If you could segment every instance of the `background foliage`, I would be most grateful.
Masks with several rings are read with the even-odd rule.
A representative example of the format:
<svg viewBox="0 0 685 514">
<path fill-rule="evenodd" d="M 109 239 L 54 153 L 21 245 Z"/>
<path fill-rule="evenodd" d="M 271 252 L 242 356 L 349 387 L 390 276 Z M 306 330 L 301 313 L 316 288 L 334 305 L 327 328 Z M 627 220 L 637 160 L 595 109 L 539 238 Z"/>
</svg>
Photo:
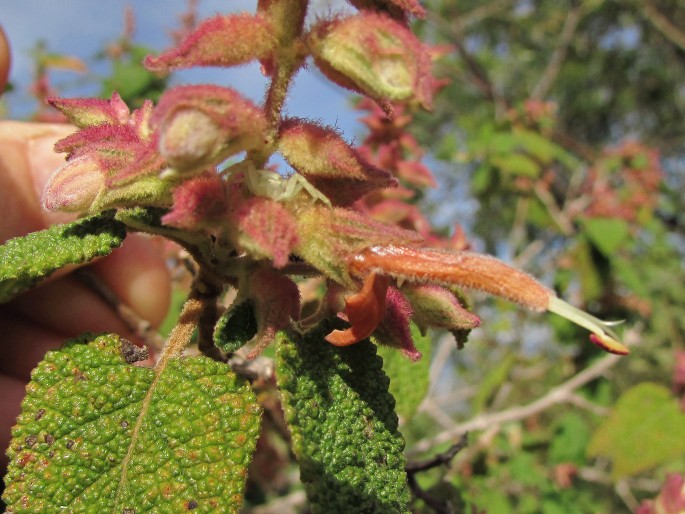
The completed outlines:
<svg viewBox="0 0 685 514">
<path fill-rule="evenodd" d="M 557 318 L 536 319 L 502 303 L 478 307 L 488 329 L 474 332 L 464 350 L 457 351 L 451 336 L 433 332 L 430 368 L 421 372 L 404 360 L 385 369 L 391 377 L 390 392 L 403 390 L 392 381 L 413 380 L 420 392 L 427 373 L 431 376 L 422 403 L 401 394 L 400 429 L 406 440 L 405 452 L 410 466 L 448 449 L 468 430 L 469 442 L 450 463 L 413 474 L 416 512 L 629 512 L 644 499 L 656 496 L 668 472 L 684 473 L 683 394 L 685 390 L 685 321 L 681 314 L 685 299 L 683 189 L 685 37 L 685 8 L 677 1 L 630 2 L 606 1 L 430 0 L 428 17 L 416 26 L 433 44 L 451 47 L 438 62 L 439 75 L 449 79 L 430 114 L 418 114 L 410 130 L 430 153 L 425 160 L 438 174 L 439 189 L 416 197 L 445 236 L 454 235 L 446 220 L 458 220 L 465 231 L 464 243 L 506 259 L 544 279 L 564 297 L 605 319 L 626 319 L 624 339 L 633 344 L 630 358 L 605 357 L 584 342 L 586 333 Z M 252 512 L 302 511 L 303 499 L 284 440 L 288 440 L 276 390 L 265 387 L 259 402 L 265 407 L 264 428 L 250 472 L 247 495 Z M 104 97 L 117 88 L 129 105 L 159 93 L 164 85 L 135 63 L 147 51 L 136 46 L 128 33 L 113 58 L 112 76 L 102 80 Z M 36 80 L 47 89 L 49 69 L 70 62 L 46 59 Z"/>
</svg>

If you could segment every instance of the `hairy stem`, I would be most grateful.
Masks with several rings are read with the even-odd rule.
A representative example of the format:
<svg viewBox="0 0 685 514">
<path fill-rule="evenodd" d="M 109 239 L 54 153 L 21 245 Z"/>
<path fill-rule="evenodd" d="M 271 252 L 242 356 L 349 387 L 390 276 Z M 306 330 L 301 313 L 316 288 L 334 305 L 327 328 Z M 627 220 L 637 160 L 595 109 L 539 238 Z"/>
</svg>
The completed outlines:
<svg viewBox="0 0 685 514">
<path fill-rule="evenodd" d="M 164 369 L 169 359 L 180 356 L 190 341 L 193 333 L 198 324 L 199 319 L 204 306 L 204 300 L 196 295 L 191 294 L 184 305 L 177 324 L 172 331 L 164 348 L 156 364 L 155 369 L 160 370 Z"/>
</svg>

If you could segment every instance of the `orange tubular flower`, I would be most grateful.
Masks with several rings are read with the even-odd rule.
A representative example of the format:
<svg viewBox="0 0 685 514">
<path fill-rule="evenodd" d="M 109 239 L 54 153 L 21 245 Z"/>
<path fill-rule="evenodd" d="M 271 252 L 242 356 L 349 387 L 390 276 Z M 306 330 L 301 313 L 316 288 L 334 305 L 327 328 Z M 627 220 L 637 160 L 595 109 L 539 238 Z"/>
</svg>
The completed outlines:
<svg viewBox="0 0 685 514">
<path fill-rule="evenodd" d="M 400 284 L 406 281 L 410 283 L 428 283 L 451 287 L 461 287 L 478 290 L 512 301 L 532 310 L 554 312 L 591 331 L 591 341 L 606 351 L 617 354 L 624 355 L 629 353 L 628 348 L 618 341 L 618 336 L 609 328 L 613 323 L 605 323 L 557 298 L 555 293 L 524 272 L 511 267 L 492 257 L 468 252 L 453 253 L 432 249 L 387 245 L 368 248 L 354 256 L 349 262 L 350 274 L 359 277 L 379 274 L 393 277 Z"/>
<path fill-rule="evenodd" d="M 388 279 L 371 272 L 365 279 L 361 291 L 346 298 L 344 314 L 352 326 L 344 330 L 333 330 L 325 339 L 330 343 L 336 346 L 348 346 L 369 337 L 380 323 L 385 313 L 385 299 L 389 284 Z"/>
</svg>

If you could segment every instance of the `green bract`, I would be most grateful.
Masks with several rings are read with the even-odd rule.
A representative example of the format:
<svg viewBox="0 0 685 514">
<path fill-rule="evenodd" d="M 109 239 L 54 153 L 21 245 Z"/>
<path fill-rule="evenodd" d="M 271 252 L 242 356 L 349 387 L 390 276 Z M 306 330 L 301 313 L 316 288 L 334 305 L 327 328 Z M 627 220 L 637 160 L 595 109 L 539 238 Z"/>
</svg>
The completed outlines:
<svg viewBox="0 0 685 514">
<path fill-rule="evenodd" d="M 33 373 L 8 452 L 11 460 L 4 499 L 10 511 L 15 513 L 64 512 L 237 512 L 241 504 L 245 478 L 259 428 L 259 407 L 247 383 L 233 374 L 226 365 L 203 357 L 170 359 L 161 372 L 127 363 L 132 344 L 113 335 L 97 336 L 87 336 L 69 341 L 62 350 L 49 352 Z"/>
<path fill-rule="evenodd" d="M 322 339 L 332 327 L 324 325 L 302 337 L 280 333 L 278 340 L 277 371 L 286 418 L 292 434 L 292 448 L 300 463 L 301 477 L 306 486 L 313 512 L 328 513 L 354 512 L 387 514 L 408 512 L 409 495 L 403 453 L 404 441 L 397 429 L 397 417 L 394 411 L 394 400 L 388 391 L 389 380 L 382 370 L 382 359 L 377 356 L 373 345 L 367 340 L 345 348 L 335 348 Z"/>
<path fill-rule="evenodd" d="M 126 234 L 124 225 L 114 220 L 114 211 L 108 211 L 64 225 L 56 225 L 44 230 L 10 240 L 0 247 L 0 302 L 6 302 L 19 293 L 33 287 L 43 278 L 66 265 L 87 263 L 95 258 L 109 254 L 113 249 L 121 245 Z"/>
</svg>

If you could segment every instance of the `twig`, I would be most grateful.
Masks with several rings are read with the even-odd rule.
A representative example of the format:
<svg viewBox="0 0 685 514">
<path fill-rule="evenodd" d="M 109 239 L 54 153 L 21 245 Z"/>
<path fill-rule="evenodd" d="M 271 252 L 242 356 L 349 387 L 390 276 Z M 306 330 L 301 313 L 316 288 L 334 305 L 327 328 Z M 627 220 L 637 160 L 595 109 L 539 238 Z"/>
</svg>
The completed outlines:
<svg viewBox="0 0 685 514">
<path fill-rule="evenodd" d="M 453 422 L 452 418 L 445 413 L 434 401 L 430 396 L 427 396 L 421 403 L 419 411 L 423 412 L 427 414 L 431 417 L 440 425 L 445 428 L 453 427 Z"/>
<path fill-rule="evenodd" d="M 273 359 L 265 357 L 260 357 L 250 360 L 246 359 L 240 352 L 236 352 L 228 359 L 228 363 L 235 372 L 251 381 L 260 380 L 258 381 L 269 382 L 273 379 L 275 371 L 275 365 Z"/>
<path fill-rule="evenodd" d="M 461 19 L 453 20 L 448 23 L 443 19 L 435 15 L 429 15 L 430 21 L 441 29 L 453 39 L 453 43 L 459 55 L 465 64 L 472 82 L 484 97 L 491 102 L 499 112 L 504 112 L 507 107 L 506 101 L 502 96 L 497 94 L 496 90 L 486 70 L 477 60 L 477 59 L 466 50 L 463 39 L 465 24 L 461 24 Z M 477 20 L 484 18 L 497 12 L 500 8 L 499 2 L 495 2 L 489 6 L 495 9 L 487 9 L 477 15 L 473 18 Z M 505 8 L 509 2 L 502 2 Z M 465 15 L 468 20 L 469 13 Z"/>
<path fill-rule="evenodd" d="M 586 409 L 596 415 L 600 416 L 604 416 L 609 415 L 610 409 L 594 403 L 579 395 L 575 394 L 569 396 L 569 403 L 570 403 L 580 408 Z"/>
<path fill-rule="evenodd" d="M 421 462 L 408 463 L 405 467 L 405 472 L 412 474 L 434 468 L 440 465 L 448 465 L 453 458 L 462 450 L 468 446 L 468 434 L 464 433 L 458 442 L 452 445 L 449 449 L 444 452 L 440 453 L 429 459 Z"/>
<path fill-rule="evenodd" d="M 427 397 L 432 396 L 439 381 L 442 372 L 452 352 L 455 348 L 455 344 L 452 335 L 447 335 L 439 339 L 437 351 L 434 351 L 433 357 L 430 366 L 430 377 L 434 377 L 432 379 Z"/>
<path fill-rule="evenodd" d="M 251 514 L 294 514 L 300 511 L 299 507 L 305 504 L 307 499 L 305 491 L 299 490 L 292 493 L 274 500 L 263 506 L 256 507 L 250 510 Z"/>
<path fill-rule="evenodd" d="M 602 375 L 622 358 L 616 355 L 607 355 L 593 364 L 593 365 L 577 374 L 567 381 L 552 389 L 545 395 L 526 405 L 513 407 L 503 411 L 478 415 L 472 419 L 460 424 L 431 438 L 420 440 L 406 453 L 413 455 L 423 453 L 438 445 L 444 444 L 465 433 L 476 430 L 480 430 L 513 421 L 524 419 L 547 409 L 556 404 L 572 402 L 575 391 L 584 385 Z"/>
<path fill-rule="evenodd" d="M 581 18 L 582 9 L 582 5 L 578 5 L 568 12 L 558 43 L 543 73 L 531 94 L 531 98 L 536 99 L 542 99 L 548 94 L 560 70 L 567 53 L 568 47 L 574 35 Z"/>
<path fill-rule="evenodd" d="M 431 469 L 441 465 L 447 466 L 458 453 L 467 446 L 468 442 L 467 434 L 465 433 L 458 442 L 454 444 L 447 450 L 434 456 L 434 457 L 425 461 L 416 463 L 409 463 L 404 467 L 407 473 L 408 483 L 415 497 L 422 499 L 425 503 L 437 512 L 441 514 L 451 514 L 455 512 L 449 501 L 439 499 L 429 494 L 420 487 L 416 479 L 416 473 Z"/>
<path fill-rule="evenodd" d="M 538 182 L 535 184 L 534 189 L 536 196 L 543 204 L 547 210 L 550 216 L 560 229 L 563 235 L 570 236 L 574 234 L 575 230 L 571 221 L 567 217 L 564 212 L 559 209 L 554 198 L 551 193 Z"/>
<path fill-rule="evenodd" d="M 640 5 L 642 13 L 646 20 L 666 38 L 682 50 L 685 50 L 685 34 L 665 16 L 658 11 L 650 2 L 639 2 L 638 5 Z"/>
<path fill-rule="evenodd" d="M 635 497 L 633 493 L 627 480 L 623 479 L 618 481 L 615 486 L 614 489 L 617 495 L 621 499 L 631 512 L 635 512 L 639 505 L 639 503 Z"/>
<path fill-rule="evenodd" d="M 513 3 L 511 0 L 496 0 L 488 4 L 481 5 L 465 13 L 459 14 L 459 22 L 461 30 L 463 30 L 489 17 L 493 16 L 506 9 L 511 7 Z"/>
</svg>

